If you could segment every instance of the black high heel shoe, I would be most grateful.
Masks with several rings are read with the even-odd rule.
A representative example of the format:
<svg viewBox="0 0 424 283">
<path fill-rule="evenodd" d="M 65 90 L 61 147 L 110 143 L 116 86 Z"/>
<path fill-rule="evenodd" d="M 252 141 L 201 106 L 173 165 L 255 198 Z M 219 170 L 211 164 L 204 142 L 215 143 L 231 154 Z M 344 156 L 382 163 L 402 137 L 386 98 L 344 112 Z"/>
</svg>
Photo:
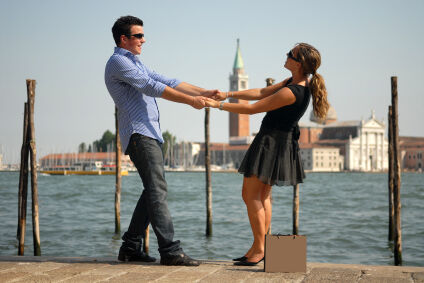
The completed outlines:
<svg viewBox="0 0 424 283">
<path fill-rule="evenodd" d="M 231 259 L 234 261 L 244 261 L 248 258 L 246 256 L 242 256 L 242 257 Z"/>
<path fill-rule="evenodd" d="M 241 261 L 235 262 L 234 265 L 241 266 L 254 266 L 258 264 L 260 262 L 264 260 L 264 256 L 262 259 L 257 262 L 250 262 L 246 260 L 248 259 Z"/>
</svg>

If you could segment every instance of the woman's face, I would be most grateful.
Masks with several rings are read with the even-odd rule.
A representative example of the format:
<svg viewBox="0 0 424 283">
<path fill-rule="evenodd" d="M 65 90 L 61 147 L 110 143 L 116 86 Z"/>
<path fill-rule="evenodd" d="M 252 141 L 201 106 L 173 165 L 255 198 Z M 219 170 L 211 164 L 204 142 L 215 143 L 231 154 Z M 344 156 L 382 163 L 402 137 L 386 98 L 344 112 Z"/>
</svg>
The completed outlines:
<svg viewBox="0 0 424 283">
<path fill-rule="evenodd" d="M 296 46 L 296 47 L 290 50 L 286 55 L 287 55 L 284 67 L 289 70 L 292 71 L 296 70 L 301 67 L 301 63 L 299 62 L 297 58 L 298 52 L 298 46 Z"/>
</svg>

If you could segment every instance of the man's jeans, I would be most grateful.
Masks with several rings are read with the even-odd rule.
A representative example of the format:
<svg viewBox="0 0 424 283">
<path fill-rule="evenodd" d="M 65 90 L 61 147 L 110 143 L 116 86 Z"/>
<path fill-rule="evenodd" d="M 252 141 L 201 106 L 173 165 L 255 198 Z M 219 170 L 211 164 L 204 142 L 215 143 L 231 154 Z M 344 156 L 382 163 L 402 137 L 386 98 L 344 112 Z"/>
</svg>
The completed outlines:
<svg viewBox="0 0 424 283">
<path fill-rule="evenodd" d="M 167 184 L 165 178 L 163 154 L 161 145 L 157 140 L 138 134 L 132 134 L 126 153 L 128 153 L 131 159 L 138 171 L 143 183 L 144 189 L 134 211 L 128 230 L 122 237 L 124 241 L 123 245 L 131 250 L 138 250 L 141 246 L 141 239 L 144 237 L 145 231 L 150 222 L 158 241 L 159 251 L 161 255 L 181 253 L 180 241 L 173 241 L 174 231 L 173 225 L 167 202 Z"/>
</svg>

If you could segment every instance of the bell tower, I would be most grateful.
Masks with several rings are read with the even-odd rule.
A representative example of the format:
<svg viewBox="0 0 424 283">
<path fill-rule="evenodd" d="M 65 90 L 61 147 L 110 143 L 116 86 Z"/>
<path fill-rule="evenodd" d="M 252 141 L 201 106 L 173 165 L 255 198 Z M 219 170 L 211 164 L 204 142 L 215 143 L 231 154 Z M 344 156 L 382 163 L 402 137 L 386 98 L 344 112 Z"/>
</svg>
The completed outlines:
<svg viewBox="0 0 424 283">
<path fill-rule="evenodd" d="M 229 113 L 229 136 L 230 144 L 246 144 L 250 142 L 250 136 L 249 115 L 245 114 Z M 244 70 L 244 65 L 240 50 L 240 42 L 237 38 L 237 47 L 236 54 L 233 67 L 233 73 L 229 76 L 230 86 L 230 92 L 233 91 L 245 90 L 248 89 L 248 76 Z M 229 100 L 230 103 L 237 103 L 248 104 L 248 101 L 231 98 Z"/>
</svg>

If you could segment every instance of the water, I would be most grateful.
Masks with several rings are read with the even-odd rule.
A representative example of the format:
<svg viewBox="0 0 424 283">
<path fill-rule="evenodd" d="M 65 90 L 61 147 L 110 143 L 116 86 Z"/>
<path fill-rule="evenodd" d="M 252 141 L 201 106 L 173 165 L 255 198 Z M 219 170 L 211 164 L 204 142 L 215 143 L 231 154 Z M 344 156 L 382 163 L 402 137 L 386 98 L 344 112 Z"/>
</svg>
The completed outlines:
<svg viewBox="0 0 424 283">
<path fill-rule="evenodd" d="M 393 265 L 393 246 L 388 241 L 388 199 L 386 174 L 345 173 L 310 173 L 300 188 L 300 207 L 299 234 L 307 234 L 307 261 L 318 262 Z M 116 256 L 121 242 L 119 235 L 114 235 L 114 176 L 38 176 L 41 249 L 43 256 L 87 256 L 91 257 Z M 203 259 L 229 259 L 242 255 L 250 246 L 252 239 L 250 228 L 244 204 L 241 198 L 242 176 L 235 173 L 212 173 L 213 201 L 213 237 L 205 237 L 206 220 L 205 195 L 205 177 L 203 173 L 167 173 L 166 177 L 169 187 L 169 204 L 175 227 L 175 239 L 181 240 L 184 250 L 193 257 Z M 402 177 L 402 232 L 404 265 L 424 266 L 424 174 L 404 173 Z M 19 174 L 14 172 L 0 172 L 0 255 L 17 255 L 17 195 Z M 292 232 L 291 216 L 293 191 L 291 187 L 273 187 L 273 208 L 272 231 L 287 234 Z M 121 223 L 123 230 L 127 229 L 131 215 L 142 189 L 138 174 L 131 174 L 122 178 Z M 25 255 L 33 255 L 30 191 L 29 187 Z M 151 229 L 150 238 L 150 254 L 158 257 L 156 237 Z"/>
</svg>

